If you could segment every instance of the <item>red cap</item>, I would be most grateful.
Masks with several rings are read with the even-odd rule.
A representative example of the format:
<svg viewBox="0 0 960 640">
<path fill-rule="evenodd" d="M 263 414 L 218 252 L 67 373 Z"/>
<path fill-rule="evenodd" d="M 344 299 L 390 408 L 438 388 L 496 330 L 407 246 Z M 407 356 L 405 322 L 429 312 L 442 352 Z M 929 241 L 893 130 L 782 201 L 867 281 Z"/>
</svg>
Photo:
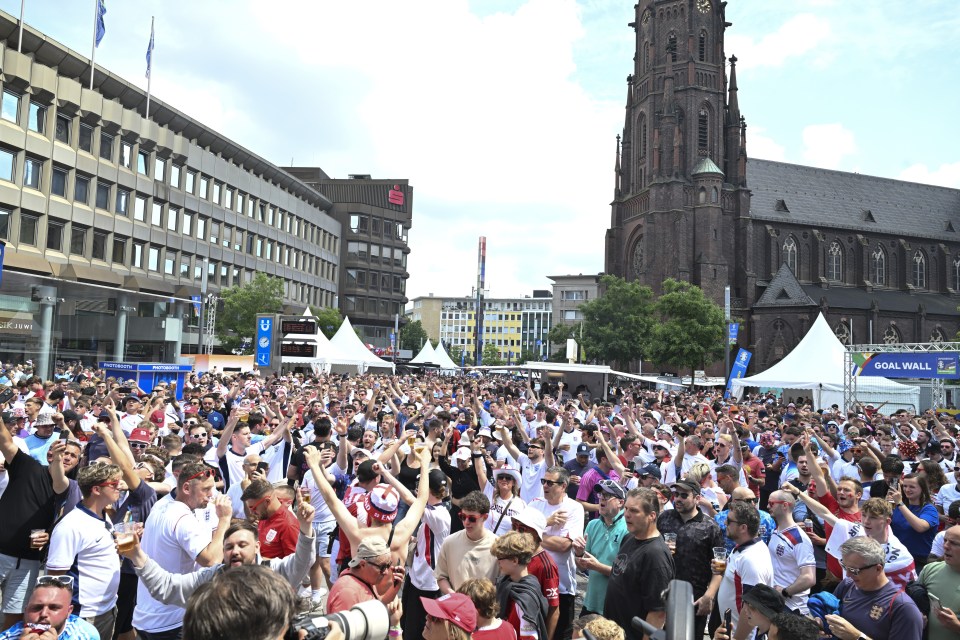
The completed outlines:
<svg viewBox="0 0 960 640">
<path fill-rule="evenodd" d="M 163 410 L 159 409 L 151 413 L 150 418 L 151 422 L 158 426 L 163 426 L 165 422 L 165 415 Z"/>
<path fill-rule="evenodd" d="M 138 442 L 150 444 L 151 440 L 150 430 L 142 428 L 134 429 L 128 438 L 128 441 L 133 442 Z"/>
<path fill-rule="evenodd" d="M 426 613 L 437 618 L 448 620 L 469 634 L 473 633 L 476 628 L 477 612 L 472 600 L 465 594 L 454 592 L 435 599 L 424 597 L 420 598 Z"/>
</svg>

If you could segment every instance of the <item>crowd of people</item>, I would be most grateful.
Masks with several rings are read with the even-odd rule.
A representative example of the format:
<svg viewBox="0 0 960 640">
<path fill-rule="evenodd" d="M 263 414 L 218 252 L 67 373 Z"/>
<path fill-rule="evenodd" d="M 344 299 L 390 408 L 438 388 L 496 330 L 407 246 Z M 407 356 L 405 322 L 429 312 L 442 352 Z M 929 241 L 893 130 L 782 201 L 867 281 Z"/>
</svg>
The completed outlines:
<svg viewBox="0 0 960 640">
<path fill-rule="evenodd" d="M 666 391 L 633 386 L 594 390 L 502 376 L 235 374 L 210 372 L 144 389 L 83 366 L 62 368 L 47 382 L 22 366 L 5 368 L 0 393 L 0 587 L 4 620 L 0 640 L 169 640 L 225 637 L 222 630 L 239 624 L 248 638 L 274 640 L 288 628 L 287 612 L 339 613 L 365 602 L 380 601 L 389 613 L 388 638 L 565 640 L 589 634 L 603 640 L 643 638 L 634 617 L 660 628 L 667 623 L 666 591 L 674 579 L 693 587 L 694 638 L 943 640 L 960 636 L 960 467 L 957 449 L 958 425 L 951 411 L 883 411 L 883 406 L 819 407 L 760 394 L 732 402 L 711 391 Z"/>
</svg>

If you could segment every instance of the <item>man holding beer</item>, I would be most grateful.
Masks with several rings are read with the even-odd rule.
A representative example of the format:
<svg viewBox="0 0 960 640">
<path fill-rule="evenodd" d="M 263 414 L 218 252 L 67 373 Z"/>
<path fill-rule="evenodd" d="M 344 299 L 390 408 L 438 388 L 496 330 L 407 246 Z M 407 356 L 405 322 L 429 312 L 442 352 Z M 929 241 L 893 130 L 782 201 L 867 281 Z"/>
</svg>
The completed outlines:
<svg viewBox="0 0 960 640">
<path fill-rule="evenodd" d="M 121 470 L 118 466 L 101 464 L 81 468 L 77 480 L 83 497 L 79 506 L 62 518 L 52 531 L 46 569 L 50 575 L 60 575 L 70 572 L 73 578 L 74 601 L 79 603 L 78 616 L 95 626 L 102 640 L 112 640 L 116 616 L 117 595 L 120 582 L 120 557 L 117 552 L 110 522 L 105 513 L 105 509 L 120 499 Z"/>
</svg>

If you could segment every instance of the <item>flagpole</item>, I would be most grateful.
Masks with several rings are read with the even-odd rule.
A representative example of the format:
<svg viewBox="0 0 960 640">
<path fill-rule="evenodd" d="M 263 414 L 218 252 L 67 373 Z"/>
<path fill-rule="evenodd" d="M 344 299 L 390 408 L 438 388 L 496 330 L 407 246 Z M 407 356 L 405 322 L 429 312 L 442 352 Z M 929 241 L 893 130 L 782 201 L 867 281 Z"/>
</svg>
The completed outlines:
<svg viewBox="0 0 960 640">
<path fill-rule="evenodd" d="M 148 83 L 147 90 L 147 96 L 145 116 L 148 121 L 149 117 L 151 98 L 152 68 L 152 62 L 154 38 L 154 15 L 151 18 L 151 35 L 149 45 L 148 44 L 149 50 L 148 52 L 149 56 L 147 74 Z"/>
<path fill-rule="evenodd" d="M 25 4 L 25 0 L 21 0 L 20 16 L 19 21 L 18 51 L 18 52 L 22 52 L 23 25 L 24 10 Z"/>
<path fill-rule="evenodd" d="M 97 27 L 99 16 L 99 0 L 93 0 L 94 8 L 94 14 L 93 31 L 91 53 L 91 66 L 89 90 L 93 90 L 95 62 L 95 54 L 97 42 Z"/>
</svg>

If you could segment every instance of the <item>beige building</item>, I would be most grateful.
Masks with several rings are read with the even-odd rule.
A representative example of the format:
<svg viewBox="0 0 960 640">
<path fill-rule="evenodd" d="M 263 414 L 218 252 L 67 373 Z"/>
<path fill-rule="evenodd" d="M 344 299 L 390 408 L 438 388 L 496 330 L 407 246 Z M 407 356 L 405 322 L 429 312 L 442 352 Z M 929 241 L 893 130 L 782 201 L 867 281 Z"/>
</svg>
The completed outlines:
<svg viewBox="0 0 960 640">
<path fill-rule="evenodd" d="M 24 29 L 22 54 L 17 51 L 17 20 L 0 11 L 0 57 L 2 61 L 0 117 L 0 239 L 7 241 L 0 318 L 0 357 L 4 362 L 33 359 L 46 376 L 57 359 L 172 361 L 186 344 L 197 343 L 195 296 L 252 280 L 255 273 L 265 273 L 283 280 L 283 298 L 290 309 L 336 305 L 341 226 L 329 213 L 331 201 L 273 164 L 154 97 L 146 118 L 146 94 L 141 88 L 99 67 L 89 90 L 91 61 L 33 29 Z"/>
</svg>

